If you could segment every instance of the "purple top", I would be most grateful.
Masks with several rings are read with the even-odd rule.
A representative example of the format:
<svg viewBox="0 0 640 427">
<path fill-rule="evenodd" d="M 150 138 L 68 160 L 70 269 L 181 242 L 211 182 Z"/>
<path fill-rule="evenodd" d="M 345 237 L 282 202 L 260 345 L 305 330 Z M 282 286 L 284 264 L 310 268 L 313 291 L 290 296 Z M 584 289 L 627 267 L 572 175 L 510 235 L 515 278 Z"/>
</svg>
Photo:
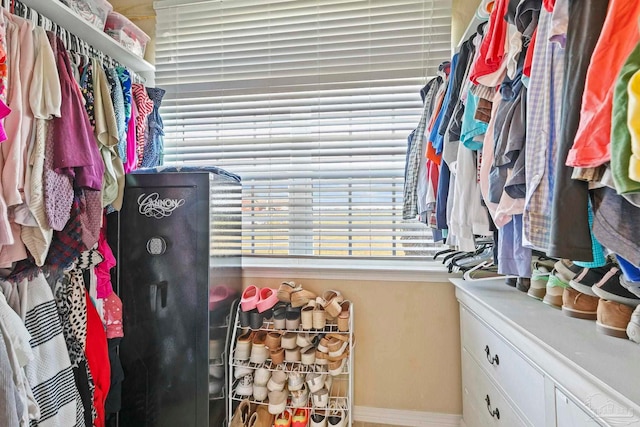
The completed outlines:
<svg viewBox="0 0 640 427">
<path fill-rule="evenodd" d="M 80 90 L 75 81 L 69 59 L 65 48 L 61 40 L 52 33 L 48 32 L 49 40 L 56 56 L 62 95 L 61 116 L 52 120 L 54 146 L 53 153 L 53 167 L 56 172 L 75 178 L 75 186 L 97 190 L 101 190 L 104 171 L 104 166 L 84 104 Z"/>
</svg>

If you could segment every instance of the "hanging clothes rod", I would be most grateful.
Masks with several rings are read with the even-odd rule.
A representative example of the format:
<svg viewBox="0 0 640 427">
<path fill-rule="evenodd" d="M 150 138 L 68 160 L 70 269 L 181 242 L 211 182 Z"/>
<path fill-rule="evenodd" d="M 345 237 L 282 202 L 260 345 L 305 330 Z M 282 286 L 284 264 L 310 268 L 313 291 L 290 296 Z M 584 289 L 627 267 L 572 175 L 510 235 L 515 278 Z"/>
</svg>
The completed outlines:
<svg viewBox="0 0 640 427">
<path fill-rule="evenodd" d="M 0 0 L 3 8 L 18 16 L 31 21 L 33 24 L 41 27 L 48 31 L 54 32 L 62 41 L 67 50 L 83 55 L 94 58 L 101 62 L 106 67 L 120 67 L 127 68 L 131 76 L 133 82 L 144 84 L 146 79 L 134 71 L 125 66 L 118 61 L 92 46 L 80 37 L 72 33 L 32 8 L 24 4 L 18 0 Z"/>
</svg>

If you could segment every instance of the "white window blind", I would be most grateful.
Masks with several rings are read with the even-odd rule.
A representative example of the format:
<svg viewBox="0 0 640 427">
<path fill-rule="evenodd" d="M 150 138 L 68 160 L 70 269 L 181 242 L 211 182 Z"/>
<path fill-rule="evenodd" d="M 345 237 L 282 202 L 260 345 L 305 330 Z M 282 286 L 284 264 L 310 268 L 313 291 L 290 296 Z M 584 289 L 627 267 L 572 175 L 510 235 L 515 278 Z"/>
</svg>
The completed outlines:
<svg viewBox="0 0 640 427">
<path fill-rule="evenodd" d="M 156 85 L 168 90 L 161 110 L 165 128 L 165 164 L 216 165 L 243 177 L 243 254 L 302 256 L 400 257 L 429 255 L 435 248 L 429 228 L 417 221 L 402 221 L 402 200 L 407 137 L 418 123 L 422 106 L 419 91 L 436 72 L 439 64 L 451 56 L 450 35 L 451 13 L 450 0 L 236 0 L 185 2 L 167 0 L 154 3 L 157 12 Z"/>
</svg>

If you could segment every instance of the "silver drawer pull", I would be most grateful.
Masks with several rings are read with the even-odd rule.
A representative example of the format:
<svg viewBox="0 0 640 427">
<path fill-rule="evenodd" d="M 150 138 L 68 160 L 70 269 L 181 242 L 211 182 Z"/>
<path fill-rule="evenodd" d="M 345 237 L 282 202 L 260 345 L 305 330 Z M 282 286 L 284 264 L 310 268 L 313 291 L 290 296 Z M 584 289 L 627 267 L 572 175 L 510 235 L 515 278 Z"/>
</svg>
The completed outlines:
<svg viewBox="0 0 640 427">
<path fill-rule="evenodd" d="M 487 406 L 488 411 L 492 417 L 497 418 L 499 421 L 500 417 L 500 413 L 498 408 L 496 408 L 492 410 L 491 406 L 490 399 L 489 395 L 487 394 L 485 399 Z"/>
<path fill-rule="evenodd" d="M 485 351 L 487 359 L 492 365 L 499 365 L 499 358 L 497 354 L 496 354 L 493 356 L 491 356 L 491 354 L 490 349 L 488 345 L 485 346 Z"/>
</svg>

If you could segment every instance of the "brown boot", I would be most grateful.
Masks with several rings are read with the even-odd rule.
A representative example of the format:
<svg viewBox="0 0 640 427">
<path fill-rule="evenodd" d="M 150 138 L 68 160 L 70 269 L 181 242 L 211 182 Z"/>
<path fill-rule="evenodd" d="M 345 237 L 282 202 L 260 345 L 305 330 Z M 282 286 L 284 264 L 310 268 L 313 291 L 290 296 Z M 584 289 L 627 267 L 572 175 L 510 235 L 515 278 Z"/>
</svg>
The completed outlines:
<svg viewBox="0 0 640 427">
<path fill-rule="evenodd" d="M 250 418 L 250 404 L 249 400 L 242 400 L 236 409 L 230 423 L 230 427 L 248 427 L 248 423 Z"/>
</svg>

